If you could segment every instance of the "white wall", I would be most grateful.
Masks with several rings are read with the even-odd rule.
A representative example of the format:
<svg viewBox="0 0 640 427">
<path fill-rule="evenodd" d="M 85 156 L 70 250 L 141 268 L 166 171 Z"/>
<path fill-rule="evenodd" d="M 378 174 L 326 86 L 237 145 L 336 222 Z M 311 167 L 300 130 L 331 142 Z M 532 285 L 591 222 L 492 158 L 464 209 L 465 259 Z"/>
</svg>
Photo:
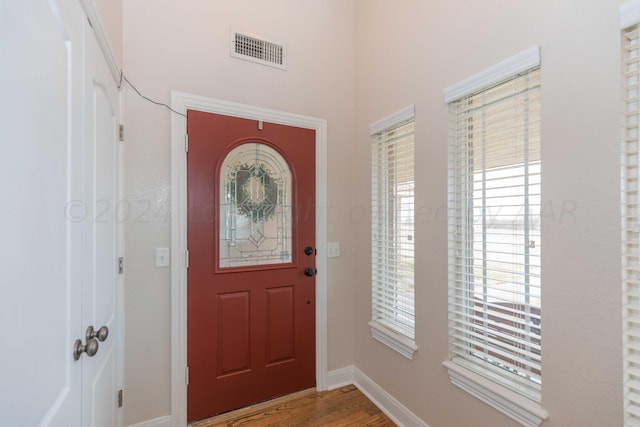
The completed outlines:
<svg viewBox="0 0 640 427">
<path fill-rule="evenodd" d="M 146 96 L 168 103 L 173 90 L 328 119 L 329 205 L 328 241 L 341 241 L 342 257 L 329 259 L 328 290 L 330 313 L 328 329 L 329 370 L 353 364 L 353 283 L 351 226 L 349 220 L 351 193 L 351 154 L 354 137 L 355 0 L 271 0 L 267 2 L 254 0 L 212 1 L 127 0 L 123 5 L 124 73 Z M 168 415 L 170 410 L 170 271 L 154 267 L 154 248 L 170 246 L 170 173 L 169 150 L 170 138 L 169 111 L 136 97 L 129 89 L 126 107 L 126 162 L 127 198 L 133 209 L 126 224 L 126 297 L 125 426 Z M 229 32 L 231 26 L 288 44 L 288 70 L 284 71 L 229 57 Z"/>
<path fill-rule="evenodd" d="M 371 339 L 367 323 L 370 319 L 369 222 L 354 223 L 356 276 L 355 365 L 432 427 L 471 426 L 514 426 L 513 421 L 451 385 L 442 362 L 447 359 L 447 232 L 444 211 L 447 201 L 447 112 L 442 89 L 536 44 L 542 48 L 542 126 L 543 198 L 550 209 L 542 224 L 543 405 L 551 415 L 545 426 L 622 426 L 620 210 L 619 200 L 620 73 L 618 15 L 619 0 L 542 0 L 531 2 L 500 0 L 397 0 L 358 0 L 356 47 L 356 132 L 353 180 L 354 204 L 369 205 L 369 124 L 409 104 L 416 104 L 416 201 L 419 212 L 416 228 L 416 279 L 417 343 L 421 348 L 411 362 Z"/>
<path fill-rule="evenodd" d="M 120 66 L 121 66 L 123 59 L 123 31 L 122 0 L 94 0 L 95 7 L 99 15 L 115 59 Z"/>
<path fill-rule="evenodd" d="M 620 86 L 618 8 L 622 0 L 540 0 L 535 2 L 451 0 L 269 0 L 208 1 L 128 0 L 123 4 L 124 73 L 148 96 L 168 103 L 171 89 L 325 118 L 329 126 L 329 241 L 342 241 L 342 258 L 329 260 L 329 370 L 354 364 L 432 427 L 470 426 L 513 427 L 514 422 L 451 385 L 441 362 L 447 358 L 447 261 L 446 206 L 447 114 L 442 89 L 535 44 L 542 47 L 542 124 L 543 198 L 553 210 L 543 220 L 543 404 L 550 414 L 546 427 L 622 425 L 619 164 Z M 126 107 L 128 200 L 134 209 L 127 223 L 126 346 L 125 425 L 169 414 L 170 325 L 169 270 L 153 268 L 153 249 L 170 244 L 169 112 L 129 93 Z M 417 252 L 416 273 L 417 342 L 421 349 L 411 362 L 372 339 L 367 324 L 370 319 L 369 169 L 370 149 L 367 125 L 411 103 L 416 105 Z M 289 70 L 281 71 L 228 57 L 228 35 L 230 25 L 289 44 Z"/>
</svg>

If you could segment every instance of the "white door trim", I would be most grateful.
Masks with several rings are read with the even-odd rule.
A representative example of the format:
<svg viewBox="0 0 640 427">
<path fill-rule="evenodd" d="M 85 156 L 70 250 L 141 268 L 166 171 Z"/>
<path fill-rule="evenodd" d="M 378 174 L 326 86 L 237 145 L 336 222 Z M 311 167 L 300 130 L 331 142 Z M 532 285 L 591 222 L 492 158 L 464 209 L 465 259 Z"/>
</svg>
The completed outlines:
<svg viewBox="0 0 640 427">
<path fill-rule="evenodd" d="M 107 62 L 110 71 L 116 83 L 120 85 L 121 71 L 112 49 L 110 45 L 106 34 L 105 29 L 95 4 L 95 0 L 79 0 L 83 8 L 97 39 L 99 45 Z"/>
<path fill-rule="evenodd" d="M 188 109 L 310 129 L 316 131 L 316 245 L 318 254 L 316 264 L 319 273 L 316 277 L 316 389 L 326 391 L 328 382 L 327 353 L 327 264 L 326 251 L 327 229 L 327 123 L 325 119 L 317 118 L 172 91 L 171 107 L 176 111 L 185 114 Z M 187 342 L 187 319 L 186 300 L 187 278 L 186 270 L 187 230 L 187 179 L 185 142 L 186 132 L 186 119 L 178 114 L 172 114 L 171 123 L 171 177 L 172 199 L 171 232 L 171 402 L 172 426 L 185 427 L 187 419 L 187 390 L 186 386 Z"/>
</svg>

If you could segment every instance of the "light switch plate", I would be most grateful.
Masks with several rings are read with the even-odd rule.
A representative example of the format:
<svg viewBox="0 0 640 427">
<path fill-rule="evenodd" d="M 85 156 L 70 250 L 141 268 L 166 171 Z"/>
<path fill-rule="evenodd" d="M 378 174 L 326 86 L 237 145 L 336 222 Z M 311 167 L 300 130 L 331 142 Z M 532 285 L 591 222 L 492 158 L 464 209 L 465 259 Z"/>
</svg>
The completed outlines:
<svg viewBox="0 0 640 427">
<path fill-rule="evenodd" d="M 328 242 L 327 245 L 327 256 L 328 258 L 339 257 L 340 255 L 340 242 Z"/>
<path fill-rule="evenodd" d="M 169 248 L 156 248 L 155 251 L 155 266 L 158 267 L 169 267 L 170 265 L 170 253 Z"/>
</svg>

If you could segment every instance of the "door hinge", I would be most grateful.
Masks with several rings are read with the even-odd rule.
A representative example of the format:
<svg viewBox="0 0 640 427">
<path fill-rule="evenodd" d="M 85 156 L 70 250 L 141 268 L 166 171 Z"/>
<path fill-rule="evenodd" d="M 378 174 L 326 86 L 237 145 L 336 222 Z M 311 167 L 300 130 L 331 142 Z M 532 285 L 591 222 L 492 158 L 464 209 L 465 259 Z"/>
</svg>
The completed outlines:
<svg viewBox="0 0 640 427">
<path fill-rule="evenodd" d="M 117 407 L 121 408 L 122 406 L 123 408 L 123 391 L 121 388 L 118 392 L 117 399 Z"/>
<path fill-rule="evenodd" d="M 185 152 L 188 152 L 189 150 L 189 143 L 188 134 L 185 134 Z"/>
<path fill-rule="evenodd" d="M 187 249 L 185 252 L 185 268 L 189 269 L 189 252 Z"/>
<path fill-rule="evenodd" d="M 124 268 L 124 261 L 123 257 L 119 257 L 118 260 L 118 272 L 119 274 L 123 274 Z"/>
<path fill-rule="evenodd" d="M 189 385 L 189 366 L 186 366 L 185 371 L 185 385 Z"/>
<path fill-rule="evenodd" d="M 123 142 L 124 140 L 124 126 L 125 125 L 121 124 L 119 126 L 119 141 Z"/>
</svg>

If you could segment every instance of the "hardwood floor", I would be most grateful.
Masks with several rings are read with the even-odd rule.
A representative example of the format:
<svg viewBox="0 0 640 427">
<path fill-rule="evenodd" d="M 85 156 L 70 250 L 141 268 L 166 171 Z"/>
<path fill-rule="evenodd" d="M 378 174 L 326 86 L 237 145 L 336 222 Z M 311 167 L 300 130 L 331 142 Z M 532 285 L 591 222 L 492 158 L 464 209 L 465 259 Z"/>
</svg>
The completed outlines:
<svg viewBox="0 0 640 427">
<path fill-rule="evenodd" d="M 396 425 L 355 387 L 351 385 L 334 390 L 319 393 L 312 389 L 307 390 L 242 409 L 190 424 L 190 427 L 230 427 L 249 426 L 258 427 L 329 426 L 337 427 L 360 426 L 392 427 Z"/>
</svg>

